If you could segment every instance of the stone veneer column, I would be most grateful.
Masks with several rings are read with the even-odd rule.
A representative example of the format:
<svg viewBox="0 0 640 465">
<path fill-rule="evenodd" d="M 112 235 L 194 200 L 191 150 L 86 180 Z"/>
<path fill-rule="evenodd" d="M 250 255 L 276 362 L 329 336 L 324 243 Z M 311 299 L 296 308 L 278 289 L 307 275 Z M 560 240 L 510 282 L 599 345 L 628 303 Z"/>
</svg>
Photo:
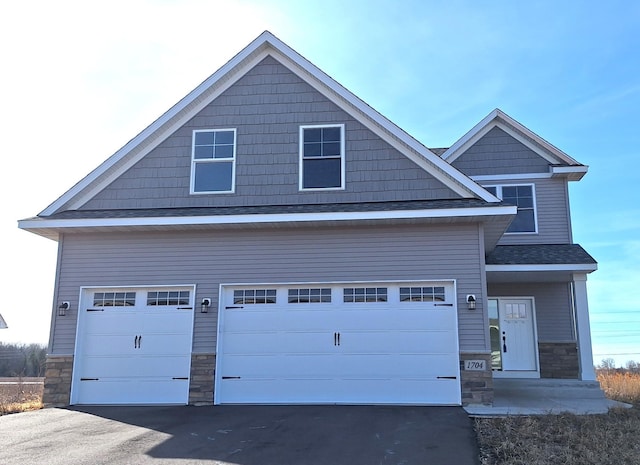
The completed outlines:
<svg viewBox="0 0 640 465">
<path fill-rule="evenodd" d="M 460 354 L 460 366 L 462 401 L 462 405 L 477 404 L 491 405 L 494 399 L 493 382 L 493 377 L 491 367 L 491 355 L 486 353 L 465 352 Z M 465 369 L 466 361 L 484 361 L 484 370 Z"/>
<path fill-rule="evenodd" d="M 213 405 L 214 380 L 216 358 L 216 354 L 192 354 L 191 361 L 191 371 L 189 393 L 189 404 L 194 405 Z"/>
<path fill-rule="evenodd" d="M 46 360 L 45 379 L 44 384 L 43 403 L 45 407 L 55 407 L 68 406 L 70 403 L 70 393 L 72 377 L 73 361 L 73 356 L 67 356 L 47 355 Z"/>
<path fill-rule="evenodd" d="M 577 344 L 574 342 L 539 342 L 538 344 L 540 363 L 540 378 L 573 379 L 579 379 L 579 365 Z"/>
</svg>

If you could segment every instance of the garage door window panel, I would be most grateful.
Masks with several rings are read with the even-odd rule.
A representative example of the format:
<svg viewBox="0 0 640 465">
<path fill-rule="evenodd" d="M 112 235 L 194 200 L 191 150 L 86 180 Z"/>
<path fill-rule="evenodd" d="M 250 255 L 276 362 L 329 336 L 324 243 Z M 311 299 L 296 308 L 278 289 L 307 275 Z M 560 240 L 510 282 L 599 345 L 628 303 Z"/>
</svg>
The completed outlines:
<svg viewBox="0 0 640 465">
<path fill-rule="evenodd" d="M 233 301 L 235 305 L 264 304 L 276 304 L 276 289 L 249 289 L 247 290 L 235 290 L 234 293 Z"/>
<path fill-rule="evenodd" d="M 93 294 L 93 307 L 131 307 L 135 306 L 136 298 L 136 292 L 97 292 Z"/>
<path fill-rule="evenodd" d="M 152 291 L 147 293 L 147 306 L 165 306 L 188 305 L 190 296 L 189 291 Z"/>
<path fill-rule="evenodd" d="M 290 304 L 311 303 L 331 303 L 331 288 L 301 288 L 299 289 L 288 289 L 288 301 Z"/>
<path fill-rule="evenodd" d="M 446 300 L 445 286 L 436 286 L 432 287 L 400 287 L 400 302 L 430 302 L 439 303 L 447 301 Z"/>
<path fill-rule="evenodd" d="M 388 292 L 387 288 L 344 288 L 343 293 L 343 303 L 363 303 L 384 302 L 388 302 Z"/>
</svg>

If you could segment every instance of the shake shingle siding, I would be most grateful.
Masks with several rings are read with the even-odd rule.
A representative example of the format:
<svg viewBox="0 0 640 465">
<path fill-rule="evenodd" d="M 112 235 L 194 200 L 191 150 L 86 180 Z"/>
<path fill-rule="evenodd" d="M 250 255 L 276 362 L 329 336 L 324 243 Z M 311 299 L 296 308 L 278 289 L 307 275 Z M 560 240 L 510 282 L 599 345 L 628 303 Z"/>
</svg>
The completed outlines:
<svg viewBox="0 0 640 465">
<path fill-rule="evenodd" d="M 480 235 L 477 226 L 412 226 L 400 228 L 391 226 L 348 228 L 315 228 L 271 229 L 256 234 L 255 230 L 243 230 L 155 233 L 71 234 L 65 236 L 59 284 L 59 300 L 69 300 L 76 309 L 80 286 L 119 286 L 197 284 L 196 303 L 205 297 L 213 298 L 213 308 L 217 309 L 219 284 L 224 283 L 250 283 L 333 282 L 455 279 L 457 283 L 460 342 L 461 350 L 485 350 L 485 330 L 481 298 L 476 312 L 469 312 L 464 301 L 465 294 L 482 295 Z M 214 352 L 216 339 L 216 311 L 207 314 L 195 313 L 194 352 Z M 53 354 L 69 354 L 73 353 L 76 318 L 59 318 L 54 336 Z"/>
<path fill-rule="evenodd" d="M 494 127 L 463 154 L 453 162 L 453 166 L 469 176 L 474 176 L 492 174 L 496 175 L 515 174 L 544 173 L 549 172 L 549 163 L 529 148 L 498 127 Z"/>
<path fill-rule="evenodd" d="M 428 199 L 459 197 L 334 104 L 271 57 L 269 56 L 123 175 L 82 207 L 86 209 L 192 207 L 253 205 Z M 331 123 L 345 124 L 346 187 L 344 191 L 324 192 L 299 192 L 299 126 Z M 192 131 L 196 129 L 221 129 L 234 127 L 237 131 L 236 170 L 236 188 L 234 194 L 189 195 Z"/>
</svg>

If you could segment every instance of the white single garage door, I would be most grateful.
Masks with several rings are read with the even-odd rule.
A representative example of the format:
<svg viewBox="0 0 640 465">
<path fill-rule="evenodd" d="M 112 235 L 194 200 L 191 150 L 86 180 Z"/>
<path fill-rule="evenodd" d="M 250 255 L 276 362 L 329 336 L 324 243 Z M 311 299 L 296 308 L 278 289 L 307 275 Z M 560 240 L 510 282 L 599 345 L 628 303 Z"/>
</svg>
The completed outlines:
<svg viewBox="0 0 640 465">
<path fill-rule="evenodd" d="M 325 403 L 459 405 L 461 401 L 459 374 L 459 353 L 457 331 L 457 315 L 453 282 L 427 282 L 404 284 L 375 283 L 336 285 L 268 285 L 245 287 L 223 287 L 219 319 L 215 403 Z"/>
<path fill-rule="evenodd" d="M 188 399 L 194 308 L 194 287 L 175 288 L 115 289 L 84 289 L 81 296 L 71 398 L 71 404 L 187 404 Z"/>
</svg>

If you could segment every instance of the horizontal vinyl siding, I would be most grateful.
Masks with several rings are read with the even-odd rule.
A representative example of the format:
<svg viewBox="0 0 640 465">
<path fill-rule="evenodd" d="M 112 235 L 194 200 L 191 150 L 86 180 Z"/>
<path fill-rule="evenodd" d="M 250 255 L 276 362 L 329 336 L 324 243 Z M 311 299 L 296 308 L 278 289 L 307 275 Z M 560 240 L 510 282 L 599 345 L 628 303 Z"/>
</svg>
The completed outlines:
<svg viewBox="0 0 640 465">
<path fill-rule="evenodd" d="M 259 64 L 129 170 L 81 208 L 88 209 L 107 209 L 258 205 L 454 198 L 459 197 L 377 136 L 270 56 Z M 299 127 L 303 125 L 334 124 L 345 124 L 345 155 L 346 185 L 343 191 L 299 192 Z M 191 147 L 193 129 L 237 128 L 236 165 L 236 188 L 233 194 L 190 195 Z"/>
<path fill-rule="evenodd" d="M 571 296 L 569 283 L 538 283 L 526 284 L 514 283 L 502 284 L 488 283 L 488 295 L 492 297 L 504 297 L 533 296 L 535 300 L 538 340 L 542 342 L 566 342 L 575 340 L 574 326 L 571 305 Z"/>
<path fill-rule="evenodd" d="M 535 184 L 538 234 L 505 234 L 498 243 L 501 245 L 528 244 L 563 244 L 572 242 L 571 236 L 567 194 L 567 180 L 560 178 L 539 179 L 510 181 L 501 181 L 500 184 Z M 487 186 L 494 183 L 484 182 Z"/>
<path fill-rule="evenodd" d="M 464 299 L 466 294 L 482 295 L 479 231 L 477 225 L 451 226 L 407 226 L 398 227 L 371 227 L 332 229 L 305 228 L 252 231 L 240 230 L 181 233 L 150 233 L 66 235 L 59 283 L 59 300 L 69 300 L 76 310 L 80 286 L 115 286 L 197 284 L 196 303 L 206 296 L 212 298 L 212 312 L 203 315 L 196 308 L 194 343 L 194 352 L 215 352 L 215 342 L 219 283 L 278 283 L 456 279 L 458 285 L 459 325 L 461 350 L 485 350 L 485 328 L 480 298 L 478 311 L 468 312 Z M 73 353 L 75 318 L 58 319 L 53 344 L 53 353 Z"/>
<path fill-rule="evenodd" d="M 541 173 L 549 173 L 549 162 L 501 129 L 494 127 L 485 135 L 454 161 L 452 165 L 469 176 Z"/>
</svg>

